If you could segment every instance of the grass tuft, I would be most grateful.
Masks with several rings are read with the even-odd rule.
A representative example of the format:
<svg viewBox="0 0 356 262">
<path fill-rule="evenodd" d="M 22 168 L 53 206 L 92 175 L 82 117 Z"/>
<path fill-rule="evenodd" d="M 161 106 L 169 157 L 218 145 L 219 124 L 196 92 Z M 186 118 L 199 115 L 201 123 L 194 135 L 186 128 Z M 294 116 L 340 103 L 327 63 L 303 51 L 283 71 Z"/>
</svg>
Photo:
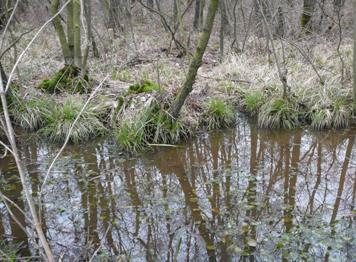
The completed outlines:
<svg viewBox="0 0 356 262">
<path fill-rule="evenodd" d="M 262 91 L 256 90 L 258 91 L 249 92 L 251 93 L 246 94 L 243 100 L 243 104 L 244 108 L 245 111 L 252 116 L 257 116 L 260 108 L 263 104 L 265 100 L 264 96 Z"/>
<path fill-rule="evenodd" d="M 118 130 L 116 130 L 115 134 L 116 140 L 119 145 L 123 150 L 128 151 L 135 152 L 142 151 L 146 145 L 147 143 L 145 133 L 144 123 L 134 120 L 125 120 L 121 125 Z"/>
<path fill-rule="evenodd" d="M 13 95 L 12 102 L 10 106 L 10 113 L 15 124 L 29 131 L 35 131 L 41 128 L 45 125 L 45 116 L 49 113 L 51 104 L 53 104 L 51 98 L 44 96 L 40 98 L 35 97 L 23 98 L 18 95 Z"/>
<path fill-rule="evenodd" d="M 346 99 L 341 97 L 334 102 L 333 115 L 333 127 L 338 129 L 343 128 L 347 128 L 349 125 L 349 120 L 351 119 L 352 111 L 352 105 L 348 104 Z"/>
<path fill-rule="evenodd" d="M 235 119 L 235 117 L 233 107 L 221 98 L 213 98 L 208 102 L 207 107 L 207 111 L 204 117 L 203 122 L 208 128 L 209 129 L 214 129 L 226 127 L 230 126 L 234 123 Z"/>
<path fill-rule="evenodd" d="M 45 117 L 45 126 L 40 129 L 40 133 L 46 137 L 51 141 L 56 142 L 63 142 L 66 138 L 69 133 L 71 127 L 76 118 L 84 105 L 84 102 L 80 100 L 68 99 L 62 104 L 58 104 L 54 105 Z M 96 114 L 91 108 L 87 108 L 82 114 L 77 122 L 74 127 L 70 135 L 69 141 L 75 143 L 87 140 L 92 137 L 98 136 L 104 133 L 106 129 L 103 124 L 99 121 L 97 112 Z"/>
<path fill-rule="evenodd" d="M 298 112 L 295 105 L 291 102 L 280 98 L 274 98 L 267 103 L 260 107 L 260 111 L 258 115 L 258 125 L 260 128 L 277 129 L 283 128 L 288 129 L 292 129 L 298 126 L 299 122 L 298 117 Z"/>
<path fill-rule="evenodd" d="M 311 123 L 311 127 L 316 130 L 324 130 L 334 128 L 338 129 L 343 128 L 348 128 L 352 113 L 352 106 L 348 103 L 346 98 L 341 97 L 332 102 L 332 106 L 324 107 L 317 105 L 313 107 L 311 111 L 308 115 L 308 117 Z"/>
<path fill-rule="evenodd" d="M 115 134 L 117 142 L 122 149 L 126 151 L 137 152 L 142 150 L 152 144 L 174 144 L 187 137 L 189 133 L 187 126 L 180 119 L 174 120 L 169 116 L 167 112 L 162 109 L 156 101 L 152 100 L 133 117 L 126 117 L 116 131 Z"/>
<path fill-rule="evenodd" d="M 149 127 L 152 131 L 152 136 L 150 140 L 154 143 L 173 144 L 178 143 L 182 139 L 188 137 L 189 130 L 185 124 L 180 119 L 174 120 L 163 110 L 159 110 L 159 111 L 152 115 L 152 122 L 149 123 Z"/>
</svg>

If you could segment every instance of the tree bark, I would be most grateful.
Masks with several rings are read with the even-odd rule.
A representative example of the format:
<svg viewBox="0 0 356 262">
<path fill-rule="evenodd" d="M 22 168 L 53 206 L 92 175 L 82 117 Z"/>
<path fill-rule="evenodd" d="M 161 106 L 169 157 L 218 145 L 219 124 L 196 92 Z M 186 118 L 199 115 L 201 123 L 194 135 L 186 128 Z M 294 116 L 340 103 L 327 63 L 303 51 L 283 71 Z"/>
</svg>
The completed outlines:
<svg viewBox="0 0 356 262">
<path fill-rule="evenodd" d="M 195 53 L 191 62 L 189 68 L 185 81 L 181 90 L 177 97 L 173 103 L 170 110 L 172 117 L 176 119 L 179 115 L 181 109 L 187 97 L 193 89 L 193 85 L 197 76 L 197 72 L 202 63 L 202 59 L 208 43 L 209 41 L 214 22 L 219 0 L 209 0 L 209 7 L 205 25 L 203 31 L 200 36 L 198 44 Z"/>
<path fill-rule="evenodd" d="M 312 19 L 315 8 L 316 2 L 315 0 L 304 0 L 303 5 L 303 11 L 301 19 L 301 25 L 302 29 L 304 29 L 311 30 L 310 21 Z"/>
<path fill-rule="evenodd" d="M 354 18 L 353 25 L 353 36 L 354 40 L 353 61 L 353 98 L 354 108 L 356 111 L 356 0 L 353 0 L 353 11 L 354 15 L 353 20 Z"/>
<path fill-rule="evenodd" d="M 198 30 L 199 29 L 200 13 L 200 7 L 201 3 L 200 1 L 202 0 L 196 0 L 195 3 L 195 13 L 194 17 L 193 24 L 194 29 Z M 174 0 L 175 5 L 176 7 L 176 1 L 178 0 Z"/>
<path fill-rule="evenodd" d="M 73 4 L 73 0 L 71 0 L 67 7 L 67 35 L 69 51 L 71 57 L 74 58 L 74 21 Z"/>
<path fill-rule="evenodd" d="M 86 74 L 87 64 L 90 49 L 91 43 L 94 49 L 95 45 L 95 43 L 92 32 L 92 24 L 91 26 L 92 18 L 92 11 L 91 0 L 85 0 L 87 1 L 83 1 L 84 9 L 84 14 L 86 18 L 86 26 L 87 32 L 86 47 L 84 53 L 82 65 L 83 72 L 81 73 L 84 75 Z"/>
<path fill-rule="evenodd" d="M 73 17 L 74 45 L 74 65 L 80 68 L 82 68 L 82 62 L 81 43 L 81 38 L 80 25 L 81 9 L 81 5 L 80 0 L 73 0 Z"/>
<path fill-rule="evenodd" d="M 224 39 L 226 30 L 228 26 L 228 20 L 226 10 L 225 0 L 220 0 L 219 4 L 220 12 L 220 51 L 220 58 L 222 61 L 224 54 Z"/>
<path fill-rule="evenodd" d="M 72 64 L 72 56 L 71 56 L 69 47 L 64 30 L 61 22 L 61 18 L 57 15 L 53 20 L 53 24 L 56 32 L 58 36 L 62 50 L 63 56 L 64 56 L 65 64 Z M 59 8 L 60 1 L 58 0 L 53 0 L 51 6 L 51 11 L 52 15 L 54 15 L 58 12 Z"/>
</svg>

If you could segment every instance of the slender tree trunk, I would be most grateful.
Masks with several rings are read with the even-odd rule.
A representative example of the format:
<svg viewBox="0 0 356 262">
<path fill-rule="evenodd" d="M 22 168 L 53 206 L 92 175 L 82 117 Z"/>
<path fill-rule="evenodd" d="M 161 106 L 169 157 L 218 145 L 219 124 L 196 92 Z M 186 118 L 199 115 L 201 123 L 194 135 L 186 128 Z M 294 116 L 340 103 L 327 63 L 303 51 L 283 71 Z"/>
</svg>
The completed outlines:
<svg viewBox="0 0 356 262">
<path fill-rule="evenodd" d="M 80 0 L 73 0 L 73 21 L 74 41 L 74 65 L 80 68 L 82 68 L 82 63 L 81 44 L 81 37 L 80 28 L 81 22 L 80 24 L 81 10 L 81 5 Z"/>
<path fill-rule="evenodd" d="M 205 4 L 205 0 L 200 0 L 200 7 L 199 22 L 199 28 L 203 28 L 204 22 L 204 14 Z"/>
<path fill-rule="evenodd" d="M 269 23 L 268 14 L 268 7 L 266 1 L 267 0 L 254 0 L 255 19 L 256 31 L 257 36 L 262 37 L 264 36 L 264 20 L 263 16 L 266 16 L 268 22 L 266 23 Z M 261 4 L 261 8 L 260 6 Z"/>
<path fill-rule="evenodd" d="M 95 43 L 92 32 L 92 24 L 91 26 L 92 19 L 91 0 L 85 0 L 87 1 L 83 1 L 84 9 L 84 13 L 86 18 L 87 36 L 86 43 L 86 47 L 84 53 L 82 65 L 83 70 L 82 74 L 84 75 L 86 74 L 87 64 L 90 49 L 91 43 L 94 49 L 95 45 Z"/>
<path fill-rule="evenodd" d="M 356 111 L 356 0 L 353 0 L 353 11 L 354 15 L 353 20 L 354 18 L 353 25 L 353 34 L 354 42 L 353 59 L 353 98 L 354 108 Z"/>
<path fill-rule="evenodd" d="M 220 0 L 219 2 L 220 14 L 220 58 L 222 61 L 224 54 L 224 40 L 226 29 L 228 26 L 228 21 L 227 17 L 225 1 L 224 0 Z"/>
<path fill-rule="evenodd" d="M 66 35 L 62 25 L 61 20 L 59 16 L 56 16 L 53 21 L 54 27 L 60 42 L 64 59 L 65 60 L 65 64 L 72 64 L 72 58 L 69 47 L 66 37 Z M 59 8 L 60 1 L 58 0 L 53 0 L 51 6 L 51 11 L 52 15 L 54 15 L 58 12 Z"/>
<path fill-rule="evenodd" d="M 67 33 L 68 45 L 71 58 L 75 59 L 74 58 L 74 20 L 73 5 L 73 1 L 75 0 L 71 0 L 67 7 Z M 74 61 L 71 61 L 71 65 L 73 62 Z"/>
<path fill-rule="evenodd" d="M 276 32 L 277 36 L 282 37 L 284 36 L 285 32 L 285 26 L 284 15 L 283 10 L 281 6 L 278 7 L 277 19 L 277 23 Z"/>
<path fill-rule="evenodd" d="M 200 36 L 198 44 L 193 58 L 190 64 L 188 73 L 186 77 L 185 81 L 178 96 L 173 103 L 171 107 L 170 112 L 173 118 L 177 118 L 184 103 L 187 97 L 191 92 L 196 78 L 197 72 L 202 63 L 202 59 L 208 43 L 209 41 L 214 22 L 219 0 L 209 0 L 209 7 L 205 26 L 203 31 Z"/>
<path fill-rule="evenodd" d="M 177 1 L 179 0 L 173 0 L 173 25 L 176 25 L 177 21 L 178 11 L 177 5 L 178 5 Z M 195 15 L 194 17 L 194 29 L 195 27 Z"/>
<path fill-rule="evenodd" d="M 194 29 L 197 30 L 199 29 L 200 14 L 200 10 L 201 0 L 196 0 L 195 3 L 195 12 L 193 24 Z M 174 0 L 175 6 L 177 0 Z"/>
<path fill-rule="evenodd" d="M 303 5 L 303 11 L 301 19 L 301 25 L 302 29 L 306 29 L 309 30 L 311 29 L 310 22 L 313 16 L 313 14 L 315 10 L 316 1 L 314 0 L 304 0 Z"/>
</svg>

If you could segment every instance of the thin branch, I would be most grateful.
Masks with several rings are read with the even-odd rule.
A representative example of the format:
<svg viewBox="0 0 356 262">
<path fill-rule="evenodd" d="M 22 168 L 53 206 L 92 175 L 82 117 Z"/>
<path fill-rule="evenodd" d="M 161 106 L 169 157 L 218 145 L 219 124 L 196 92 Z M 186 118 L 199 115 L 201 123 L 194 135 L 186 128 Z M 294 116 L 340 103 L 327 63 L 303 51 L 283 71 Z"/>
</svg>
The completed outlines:
<svg viewBox="0 0 356 262">
<path fill-rule="evenodd" d="M 25 35 L 30 33 L 35 29 L 32 29 L 24 32 L 16 39 L 3 51 L 2 52 L 0 55 L 0 61 L 6 53 L 21 40 L 24 35 L 25 37 Z"/>
</svg>

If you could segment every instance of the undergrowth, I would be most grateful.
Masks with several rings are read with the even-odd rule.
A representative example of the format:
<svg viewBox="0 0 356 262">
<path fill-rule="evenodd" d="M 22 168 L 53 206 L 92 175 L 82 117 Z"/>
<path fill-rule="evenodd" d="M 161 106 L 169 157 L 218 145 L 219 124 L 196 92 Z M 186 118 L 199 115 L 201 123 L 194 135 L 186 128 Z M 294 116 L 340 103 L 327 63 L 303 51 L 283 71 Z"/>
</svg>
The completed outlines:
<svg viewBox="0 0 356 262">
<path fill-rule="evenodd" d="M 10 107 L 10 113 L 15 124 L 27 130 L 31 131 L 35 131 L 39 129 L 45 125 L 45 116 L 49 114 L 51 105 L 53 105 L 53 102 L 51 98 L 46 96 L 42 97 L 29 96 L 28 98 L 23 98 L 19 95 L 14 95 Z"/>
<path fill-rule="evenodd" d="M 265 98 L 262 91 L 258 90 L 250 92 L 249 92 L 244 96 L 243 101 L 243 110 L 247 112 L 249 115 L 254 116 L 258 115 L 259 110 L 265 101 Z"/>
<path fill-rule="evenodd" d="M 121 148 L 126 151 L 136 152 L 141 151 L 152 144 L 174 144 L 187 137 L 189 133 L 189 130 L 185 124 L 179 119 L 174 121 L 170 116 L 157 102 L 152 100 L 136 114 L 132 117 L 126 117 L 118 127 L 115 132 L 116 141 Z"/>
<path fill-rule="evenodd" d="M 90 86 L 89 82 L 90 82 L 88 75 L 86 74 L 82 77 L 80 68 L 71 65 L 67 65 L 60 70 L 50 79 L 43 80 L 39 85 L 38 88 L 43 91 L 52 94 L 60 93 L 65 92 L 72 93 L 88 93 L 90 90 Z"/>
<path fill-rule="evenodd" d="M 225 101 L 221 98 L 213 98 L 208 101 L 207 105 L 207 109 L 204 117 L 203 118 L 203 125 L 205 125 L 209 130 L 231 126 L 234 122 L 235 120 L 235 116 L 233 107 L 229 103 Z"/>
<path fill-rule="evenodd" d="M 45 116 L 45 126 L 38 131 L 46 137 L 51 141 L 56 142 L 63 142 L 66 138 L 69 133 L 71 127 L 84 105 L 83 101 L 70 98 L 62 104 L 55 104 L 51 109 Z M 87 140 L 92 137 L 98 136 L 104 133 L 106 129 L 99 119 L 98 117 L 98 113 L 93 111 L 90 106 L 83 111 L 83 112 L 76 123 L 69 137 L 69 141 L 75 143 Z"/>
<path fill-rule="evenodd" d="M 278 129 L 283 128 L 288 129 L 292 129 L 298 126 L 299 122 L 298 115 L 298 109 L 294 103 L 285 99 L 279 98 L 273 98 L 268 102 L 261 106 L 258 116 L 258 126 L 261 128 Z"/>
<path fill-rule="evenodd" d="M 341 97 L 334 100 L 331 105 L 326 106 L 322 106 L 318 104 L 313 106 L 308 115 L 308 119 L 312 128 L 316 130 L 323 130 L 333 128 L 337 129 L 346 128 L 350 125 L 350 121 L 352 114 L 352 107 L 351 103 L 348 103 L 347 98 Z"/>
<path fill-rule="evenodd" d="M 6 243 L 2 240 L 0 238 L 0 261 L 6 261 L 10 262 L 15 261 L 19 261 L 19 259 L 18 255 L 20 247 L 16 245 L 8 243 Z"/>
</svg>

